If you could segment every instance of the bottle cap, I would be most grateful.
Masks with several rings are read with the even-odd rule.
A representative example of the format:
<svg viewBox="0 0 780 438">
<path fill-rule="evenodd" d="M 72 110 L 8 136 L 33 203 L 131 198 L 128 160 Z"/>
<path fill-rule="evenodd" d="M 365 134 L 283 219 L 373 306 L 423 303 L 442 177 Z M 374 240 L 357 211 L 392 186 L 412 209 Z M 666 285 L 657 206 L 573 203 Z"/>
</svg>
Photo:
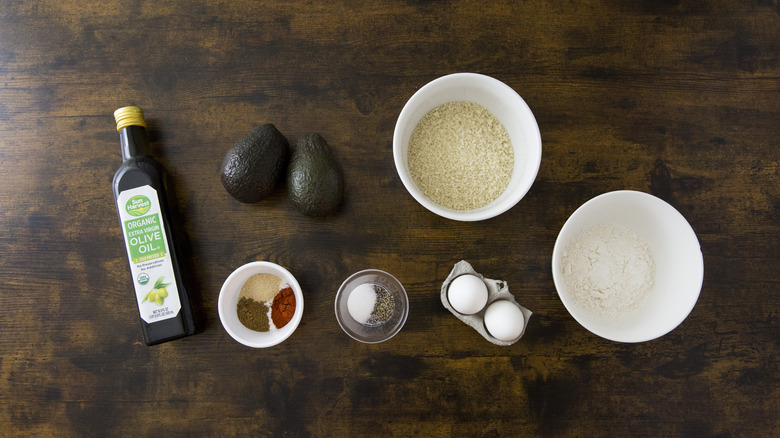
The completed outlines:
<svg viewBox="0 0 780 438">
<path fill-rule="evenodd" d="M 118 131 L 128 126 L 140 126 L 146 128 L 146 126 L 143 114 L 143 110 L 137 106 L 128 106 L 117 109 L 114 113 Z"/>
</svg>

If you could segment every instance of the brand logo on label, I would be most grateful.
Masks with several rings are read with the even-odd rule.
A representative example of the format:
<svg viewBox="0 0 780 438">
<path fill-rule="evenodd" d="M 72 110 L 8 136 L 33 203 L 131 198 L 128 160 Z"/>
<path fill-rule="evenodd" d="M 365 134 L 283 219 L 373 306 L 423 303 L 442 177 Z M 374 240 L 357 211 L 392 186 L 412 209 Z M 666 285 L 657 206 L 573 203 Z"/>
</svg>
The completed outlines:
<svg viewBox="0 0 780 438">
<path fill-rule="evenodd" d="M 141 195 L 137 195 L 132 197 L 127 201 L 126 206 L 126 210 L 130 215 L 135 216 L 140 216 L 146 214 L 150 210 L 151 206 L 151 202 L 147 196 Z"/>
</svg>

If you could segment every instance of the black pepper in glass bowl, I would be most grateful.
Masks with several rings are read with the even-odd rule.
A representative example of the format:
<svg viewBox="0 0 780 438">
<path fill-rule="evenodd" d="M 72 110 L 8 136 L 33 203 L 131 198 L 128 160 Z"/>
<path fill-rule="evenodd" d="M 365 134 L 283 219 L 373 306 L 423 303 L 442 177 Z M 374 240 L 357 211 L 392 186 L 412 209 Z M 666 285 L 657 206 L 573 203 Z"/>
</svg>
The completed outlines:
<svg viewBox="0 0 780 438">
<path fill-rule="evenodd" d="M 335 302 L 335 312 L 338 323 L 347 335 L 358 341 L 366 343 L 378 343 L 388 340 L 397 334 L 405 323 L 408 315 L 409 305 L 407 294 L 402 284 L 394 277 L 388 273 L 380 270 L 370 269 L 357 272 L 345 280 L 337 292 Z"/>
</svg>

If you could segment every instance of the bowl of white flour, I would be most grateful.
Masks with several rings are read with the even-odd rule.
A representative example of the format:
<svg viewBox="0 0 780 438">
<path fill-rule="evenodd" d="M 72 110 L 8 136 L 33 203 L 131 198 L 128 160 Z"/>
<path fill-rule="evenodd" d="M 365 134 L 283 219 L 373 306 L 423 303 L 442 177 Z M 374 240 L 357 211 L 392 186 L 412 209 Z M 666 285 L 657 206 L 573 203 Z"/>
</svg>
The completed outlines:
<svg viewBox="0 0 780 438">
<path fill-rule="evenodd" d="M 569 313 L 584 327 L 598 336 L 618 342 L 642 342 L 660 337 L 677 327 L 692 310 L 698 298 L 703 282 L 703 259 L 698 239 L 690 225 L 676 209 L 661 199 L 643 192 L 625 190 L 606 193 L 589 200 L 574 212 L 561 229 L 553 250 L 552 265 L 553 278 L 558 294 Z"/>
</svg>

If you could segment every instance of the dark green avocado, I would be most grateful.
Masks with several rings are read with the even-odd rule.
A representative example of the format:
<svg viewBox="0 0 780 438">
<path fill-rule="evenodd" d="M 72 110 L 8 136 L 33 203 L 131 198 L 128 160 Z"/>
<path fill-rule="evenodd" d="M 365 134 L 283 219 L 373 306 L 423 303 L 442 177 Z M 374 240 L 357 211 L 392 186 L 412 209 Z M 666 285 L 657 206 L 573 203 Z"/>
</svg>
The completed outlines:
<svg viewBox="0 0 780 438">
<path fill-rule="evenodd" d="M 344 187 L 343 175 L 326 141 L 319 134 L 311 133 L 299 139 L 290 161 L 287 171 L 287 188 L 289 197 L 296 208 L 306 215 L 312 217 L 325 216 L 335 212 L 341 204 Z"/>
<path fill-rule="evenodd" d="M 289 144 L 287 140 L 276 128 L 273 124 L 265 124 L 255 128 L 233 146 L 224 157 L 221 167 L 221 180 L 227 192 L 240 202 L 247 203 L 254 203 L 269 195 L 282 179 L 289 157 Z"/>
</svg>

